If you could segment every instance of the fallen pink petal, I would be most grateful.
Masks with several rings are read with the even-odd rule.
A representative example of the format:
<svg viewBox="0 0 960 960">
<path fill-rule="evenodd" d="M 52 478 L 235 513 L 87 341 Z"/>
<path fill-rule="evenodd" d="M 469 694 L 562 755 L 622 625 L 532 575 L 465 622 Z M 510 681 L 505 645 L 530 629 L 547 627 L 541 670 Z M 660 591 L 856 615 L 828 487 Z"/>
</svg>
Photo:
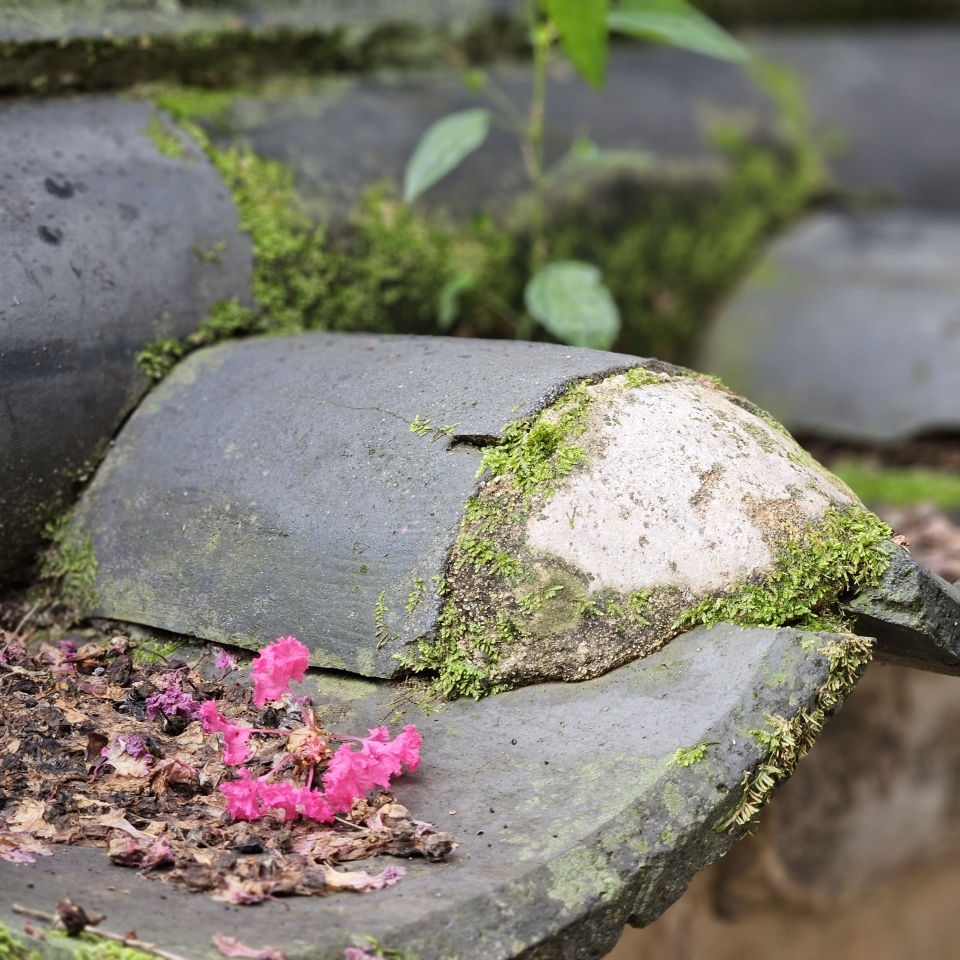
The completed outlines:
<svg viewBox="0 0 960 960">
<path fill-rule="evenodd" d="M 227 672 L 237 669 L 237 661 L 236 657 L 230 654 L 222 648 L 218 648 L 214 661 L 215 668 L 222 671 Z"/>
<path fill-rule="evenodd" d="M 217 710 L 215 701 L 205 701 L 199 708 L 198 713 L 203 725 L 204 732 L 218 732 L 223 734 L 224 740 L 224 762 L 230 765 L 239 765 L 245 763 L 249 757 L 248 741 L 254 730 L 230 722 Z"/>
<path fill-rule="evenodd" d="M 190 694 L 183 691 L 176 684 L 171 684 L 161 693 L 156 694 L 147 699 L 146 704 L 147 715 L 152 721 L 162 717 L 170 718 L 178 716 L 197 718 L 200 705 Z"/>
<path fill-rule="evenodd" d="M 259 652 L 252 665 L 252 675 L 254 682 L 254 701 L 257 706 L 264 706 L 268 700 L 279 701 L 287 690 L 291 681 L 302 682 L 309 663 L 309 650 L 295 638 L 291 637 L 279 638 Z"/>
<path fill-rule="evenodd" d="M 264 947 L 259 950 L 248 946 L 235 937 L 219 933 L 215 933 L 211 938 L 214 945 L 223 956 L 238 958 L 249 958 L 249 960 L 286 960 L 285 954 L 278 947 Z"/>
</svg>

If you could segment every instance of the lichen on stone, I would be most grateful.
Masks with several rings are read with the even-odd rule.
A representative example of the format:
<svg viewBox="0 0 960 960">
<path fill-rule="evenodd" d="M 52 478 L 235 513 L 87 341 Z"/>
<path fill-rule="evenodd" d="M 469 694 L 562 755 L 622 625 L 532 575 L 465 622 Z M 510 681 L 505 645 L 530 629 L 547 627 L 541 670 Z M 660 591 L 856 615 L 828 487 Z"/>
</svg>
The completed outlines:
<svg viewBox="0 0 960 960">
<path fill-rule="evenodd" d="M 46 535 L 50 544 L 41 556 L 40 575 L 55 591 L 60 603 L 68 610 L 70 620 L 77 621 L 92 612 L 97 602 L 96 588 L 97 562 L 90 534 L 80 532 L 71 526 L 72 511 L 68 511 L 56 520 L 46 524 Z"/>
</svg>

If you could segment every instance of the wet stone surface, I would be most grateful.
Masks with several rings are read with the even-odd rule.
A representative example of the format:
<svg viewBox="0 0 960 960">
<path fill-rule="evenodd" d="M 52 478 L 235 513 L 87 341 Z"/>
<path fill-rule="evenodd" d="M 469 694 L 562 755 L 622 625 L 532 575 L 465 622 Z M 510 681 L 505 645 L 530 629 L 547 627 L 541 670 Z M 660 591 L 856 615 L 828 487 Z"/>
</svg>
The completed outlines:
<svg viewBox="0 0 960 960">
<path fill-rule="evenodd" d="M 0 541 L 0 583 L 36 546 L 45 521 L 69 504 L 71 477 L 88 473 L 87 461 L 95 462 L 124 417 L 148 387 L 148 379 L 135 361 L 136 353 L 152 340 L 193 332 L 217 300 L 247 295 L 252 266 L 249 241 L 237 232 L 235 207 L 216 173 L 197 149 L 185 145 L 181 159 L 162 155 L 144 132 L 154 116 L 151 105 L 104 98 L 83 98 L 67 102 L 9 103 L 0 108 L 0 244 L 5 252 L 0 259 Z"/>
<path fill-rule="evenodd" d="M 288 958 L 341 958 L 345 946 L 372 935 L 389 948 L 420 957 L 501 958 L 517 956 L 595 958 L 611 948 L 626 921 L 647 924 L 681 894 L 693 873 L 721 855 L 736 837 L 721 828 L 739 802 L 744 774 L 753 770 L 767 752 L 749 732 L 765 725 L 765 714 L 791 715 L 811 707 L 828 674 L 827 658 L 817 651 L 832 635 L 720 626 L 692 631 L 650 657 L 583 684 L 543 684 L 479 701 L 459 700 L 425 716 L 394 685 L 325 674 L 307 678 L 331 721 L 345 729 L 361 729 L 384 721 L 416 722 L 424 735 L 422 766 L 396 783 L 397 799 L 415 814 L 456 835 L 461 848 L 442 864 L 407 861 L 408 873 L 398 885 L 373 893 L 230 907 L 150 881 L 109 863 L 102 851 L 74 848 L 20 867 L 0 861 L 0 920 L 19 931 L 23 921 L 9 910 L 13 902 L 48 911 L 67 894 L 89 911 L 106 912 L 108 929 L 136 929 L 139 937 L 188 958 L 216 955 L 209 941 L 213 933 L 228 933 L 254 946 L 282 946 Z M 704 759 L 686 768 L 669 763 L 677 750 L 707 743 Z M 37 942 L 30 944 L 46 952 L 55 946 Z"/>
</svg>

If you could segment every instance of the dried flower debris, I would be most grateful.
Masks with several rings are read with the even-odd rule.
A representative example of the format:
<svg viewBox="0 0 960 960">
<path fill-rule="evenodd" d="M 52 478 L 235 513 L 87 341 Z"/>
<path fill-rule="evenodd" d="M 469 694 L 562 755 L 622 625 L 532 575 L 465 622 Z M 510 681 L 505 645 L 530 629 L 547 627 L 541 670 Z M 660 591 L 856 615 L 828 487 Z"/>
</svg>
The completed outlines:
<svg viewBox="0 0 960 960">
<path fill-rule="evenodd" d="M 276 896 L 378 890 L 399 882 L 405 867 L 393 863 L 371 871 L 354 868 L 352 863 L 381 855 L 443 860 L 456 846 L 452 837 L 417 819 L 388 792 L 394 778 L 419 765 L 421 737 L 413 724 L 393 736 L 385 726 L 370 729 L 365 737 L 324 728 L 320 706 L 291 692 L 289 683 L 304 679 L 308 650 L 293 637 L 279 638 L 258 653 L 248 678 L 233 656 L 221 650 L 204 670 L 173 658 L 160 663 L 139 662 L 130 639 L 117 635 L 109 643 L 45 642 L 30 650 L 13 634 L 0 632 L 0 859 L 24 864 L 51 853 L 50 845 L 60 843 L 103 848 L 112 862 L 232 904 L 253 904 Z"/>
</svg>

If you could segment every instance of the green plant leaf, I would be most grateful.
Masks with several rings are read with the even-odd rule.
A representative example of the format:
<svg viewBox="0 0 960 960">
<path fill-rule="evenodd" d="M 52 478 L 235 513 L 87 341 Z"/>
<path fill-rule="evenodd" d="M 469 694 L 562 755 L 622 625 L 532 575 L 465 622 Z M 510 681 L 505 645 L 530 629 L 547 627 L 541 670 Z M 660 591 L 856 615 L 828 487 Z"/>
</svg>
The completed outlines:
<svg viewBox="0 0 960 960">
<path fill-rule="evenodd" d="M 607 22 L 608 0 L 541 0 L 544 11 L 553 21 L 559 32 L 561 44 L 566 55 L 584 79 L 596 89 L 602 89 L 605 80 L 608 54 L 608 29 Z"/>
<path fill-rule="evenodd" d="M 648 170 L 655 164 L 655 158 L 651 153 L 637 150 L 608 150 L 600 148 L 593 141 L 582 139 L 577 141 L 546 175 L 545 184 L 548 190 L 579 174 L 599 170 Z"/>
<path fill-rule="evenodd" d="M 608 12 L 607 21 L 610 30 L 660 43 L 679 47 L 717 58 L 741 62 L 750 58 L 748 51 L 730 35 L 684 0 L 622 0 Z"/>
<path fill-rule="evenodd" d="M 455 168 L 468 155 L 482 145 L 489 132 L 490 116 L 488 109 L 476 108 L 452 114 L 432 124 L 424 134 L 407 164 L 404 182 L 404 200 L 409 203 Z"/>
<path fill-rule="evenodd" d="M 609 349 L 620 330 L 620 319 L 617 307 L 609 291 L 603 283 L 600 270 L 592 264 L 576 261 L 559 261 L 547 265 L 529 280 L 524 293 L 525 304 L 530 314 L 561 341 L 573 346 Z"/>
<path fill-rule="evenodd" d="M 449 279 L 442 287 L 438 297 L 437 323 L 440 329 L 446 331 L 453 325 L 460 315 L 460 299 L 461 295 L 474 287 L 475 279 L 471 273 L 460 273 Z"/>
</svg>

